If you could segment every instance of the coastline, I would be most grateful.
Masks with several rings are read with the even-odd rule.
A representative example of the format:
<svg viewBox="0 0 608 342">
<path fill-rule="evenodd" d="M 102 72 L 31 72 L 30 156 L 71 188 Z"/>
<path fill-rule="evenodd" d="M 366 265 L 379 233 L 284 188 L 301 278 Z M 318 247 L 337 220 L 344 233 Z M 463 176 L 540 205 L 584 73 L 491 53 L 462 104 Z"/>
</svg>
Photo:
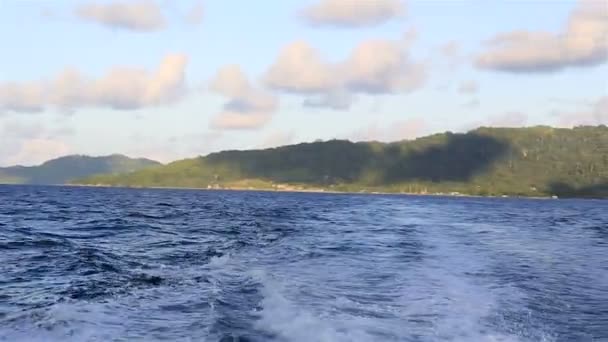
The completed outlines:
<svg viewBox="0 0 608 342">
<path fill-rule="evenodd" d="M 561 199 L 556 196 L 524 196 L 502 195 L 477 195 L 458 193 L 419 193 L 397 192 L 369 191 L 362 191 L 358 192 L 352 191 L 342 191 L 322 189 L 262 189 L 233 187 L 215 188 L 191 187 L 159 186 L 123 186 L 96 184 L 64 184 L 58 186 L 96 188 L 136 189 L 171 190 L 209 191 L 227 191 L 268 192 L 295 193 L 330 194 L 357 195 L 380 195 L 384 196 L 388 195 L 399 196 L 418 196 L 425 197 L 478 198 L 528 199 L 545 200 L 554 200 Z M 591 199 L 583 197 L 567 197 L 575 199 Z"/>
</svg>

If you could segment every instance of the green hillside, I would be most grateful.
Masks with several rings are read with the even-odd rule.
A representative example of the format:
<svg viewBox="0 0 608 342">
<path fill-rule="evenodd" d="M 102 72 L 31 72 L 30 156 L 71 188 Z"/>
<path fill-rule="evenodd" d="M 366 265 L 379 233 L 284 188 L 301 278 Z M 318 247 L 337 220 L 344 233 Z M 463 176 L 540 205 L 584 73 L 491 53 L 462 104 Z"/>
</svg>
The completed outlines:
<svg viewBox="0 0 608 342">
<path fill-rule="evenodd" d="M 91 177 L 76 182 L 80 184 L 122 186 L 306 190 L 311 189 L 362 192 L 431 193 L 457 193 L 473 195 L 558 196 L 579 196 L 608 197 L 608 126 L 561 129 L 541 126 L 526 128 L 481 128 L 464 134 L 442 133 L 414 140 L 391 143 L 366 142 L 356 143 L 339 140 L 301 144 L 263 150 L 219 152 L 203 157 L 178 161 L 164 166 L 118 175 L 106 175 Z"/>
<path fill-rule="evenodd" d="M 111 174 L 131 172 L 143 169 L 143 168 L 162 165 L 160 163 L 146 159 L 134 159 L 121 155 L 114 155 L 102 157 L 94 157 L 73 155 L 59 158 L 48 161 L 38 166 L 27 167 L 19 166 L 0 168 L 0 184 L 64 184 L 71 180 L 87 177 L 98 174 Z"/>
</svg>

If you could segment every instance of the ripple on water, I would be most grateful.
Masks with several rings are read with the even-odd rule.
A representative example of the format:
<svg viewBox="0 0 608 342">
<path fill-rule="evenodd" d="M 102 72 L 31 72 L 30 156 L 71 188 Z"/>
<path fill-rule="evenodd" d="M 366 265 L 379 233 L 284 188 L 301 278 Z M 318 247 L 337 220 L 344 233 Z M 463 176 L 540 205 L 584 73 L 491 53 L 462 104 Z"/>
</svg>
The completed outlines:
<svg viewBox="0 0 608 342">
<path fill-rule="evenodd" d="M 600 201 L 551 201 L 350 195 L 114 189 L 0 187 L 3 197 L 0 208 L 0 341 L 96 341 L 125 340 L 330 342 L 353 341 L 495 341 L 600 341 L 608 339 L 608 279 L 606 266 L 608 214 Z"/>
</svg>

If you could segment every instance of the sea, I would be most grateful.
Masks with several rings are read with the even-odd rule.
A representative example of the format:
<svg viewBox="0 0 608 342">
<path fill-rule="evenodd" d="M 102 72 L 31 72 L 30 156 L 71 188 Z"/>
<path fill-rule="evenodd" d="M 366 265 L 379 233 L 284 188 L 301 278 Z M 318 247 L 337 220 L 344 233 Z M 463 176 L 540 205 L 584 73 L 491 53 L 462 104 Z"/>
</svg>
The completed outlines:
<svg viewBox="0 0 608 342">
<path fill-rule="evenodd" d="M 0 186 L 0 341 L 281 341 L 288 342 L 397 341 L 608 341 L 608 201 L 345 194 L 21 186 Z"/>
</svg>

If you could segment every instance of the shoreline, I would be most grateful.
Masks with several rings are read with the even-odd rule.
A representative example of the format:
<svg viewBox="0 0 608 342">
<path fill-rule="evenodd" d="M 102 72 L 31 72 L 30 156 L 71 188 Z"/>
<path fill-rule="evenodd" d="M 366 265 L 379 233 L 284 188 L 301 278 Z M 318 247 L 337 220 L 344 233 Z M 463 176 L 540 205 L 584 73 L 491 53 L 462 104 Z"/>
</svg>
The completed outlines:
<svg viewBox="0 0 608 342">
<path fill-rule="evenodd" d="M 502 195 L 493 196 L 491 195 L 475 195 L 459 193 L 460 194 L 440 193 L 412 193 L 400 192 L 364 191 L 360 192 L 328 190 L 322 189 L 264 189 L 242 188 L 230 187 L 232 188 L 213 188 L 191 187 L 157 186 L 148 187 L 140 186 L 125 186 L 103 185 L 79 184 L 60 184 L 56 186 L 95 188 L 137 189 L 168 190 L 212 191 L 225 191 L 270 192 L 295 193 L 330 194 L 357 195 L 374 195 L 413 196 L 463 198 L 483 198 L 518 199 L 552 200 L 563 199 L 556 196 L 524 196 Z M 568 199 L 605 199 L 603 198 L 567 197 L 565 197 Z"/>
</svg>

